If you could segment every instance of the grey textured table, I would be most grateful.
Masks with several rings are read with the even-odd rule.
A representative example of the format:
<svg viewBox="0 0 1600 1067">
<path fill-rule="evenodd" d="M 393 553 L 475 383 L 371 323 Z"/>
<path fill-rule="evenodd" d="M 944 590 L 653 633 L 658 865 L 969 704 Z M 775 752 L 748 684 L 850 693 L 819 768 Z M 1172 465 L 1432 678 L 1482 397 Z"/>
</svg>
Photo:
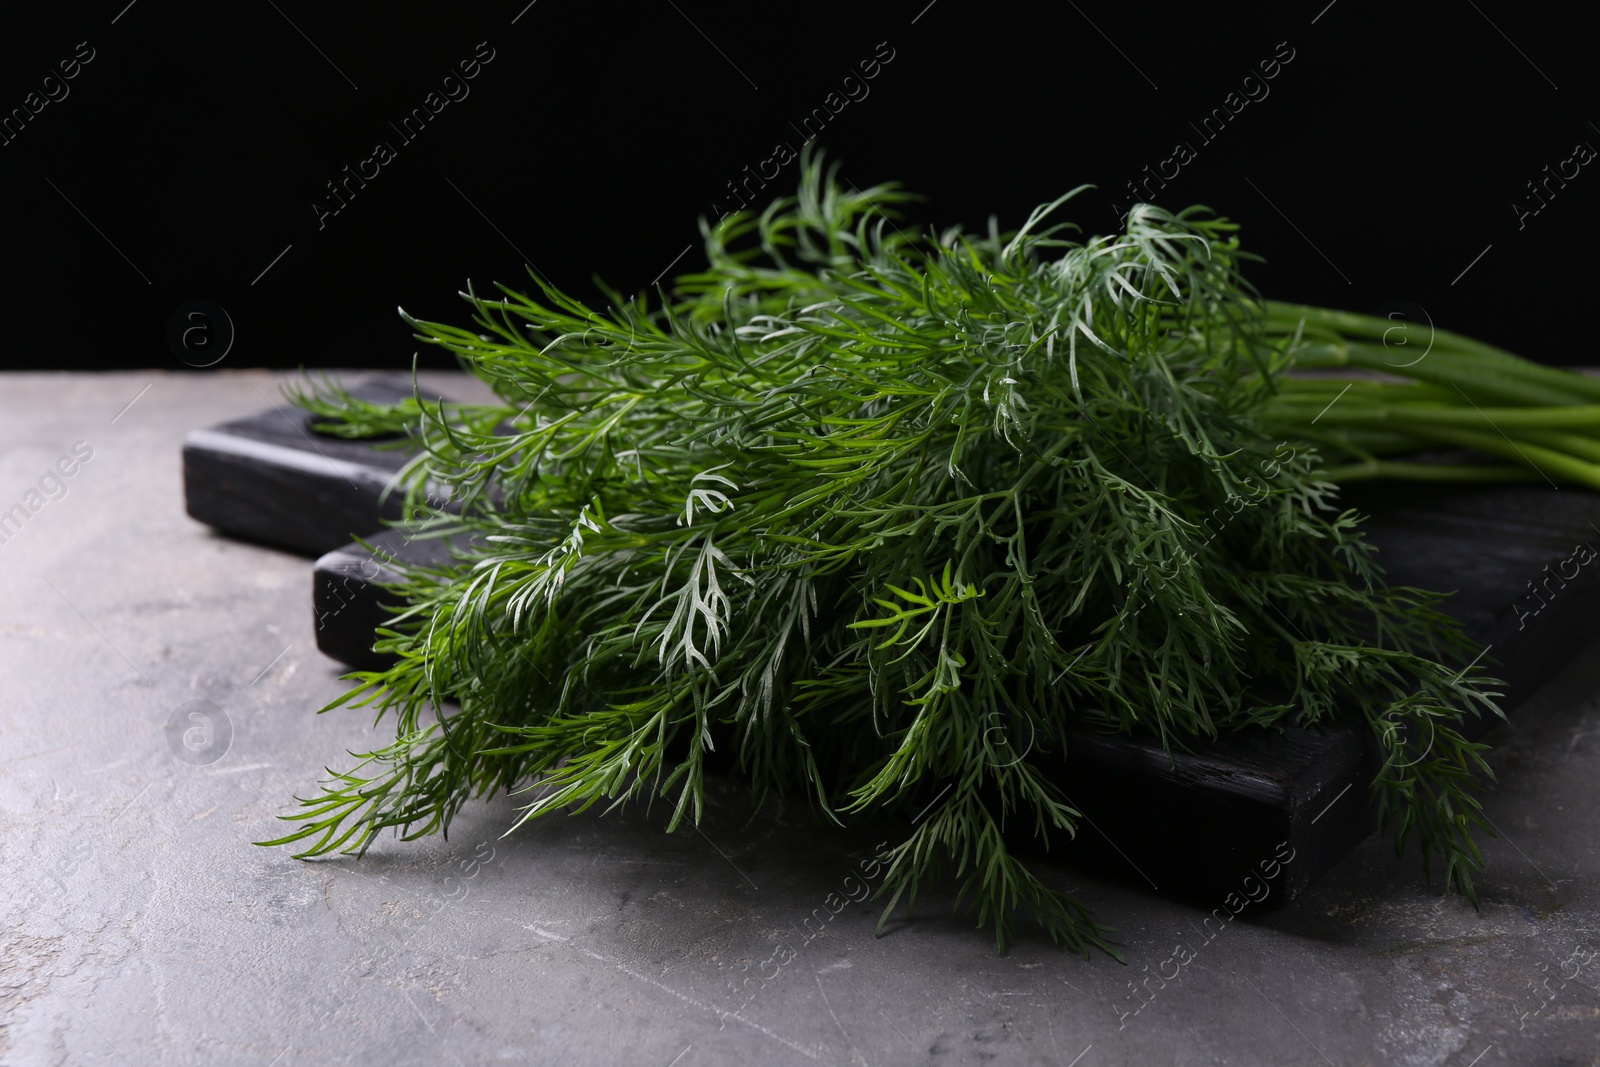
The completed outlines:
<svg viewBox="0 0 1600 1067">
<path fill-rule="evenodd" d="M 1499 734 L 1484 810 L 1504 834 L 1486 842 L 1481 911 L 1424 885 L 1416 862 L 1374 837 L 1290 907 L 1247 905 L 1231 923 L 1203 922 L 1223 901 L 1180 900 L 1137 875 L 1138 842 L 1118 842 L 1131 861 L 1126 877 L 1046 866 L 1115 927 L 1130 964 L 1076 957 L 1028 937 L 1001 958 L 990 939 L 935 909 L 874 939 L 875 908 L 844 896 L 875 842 L 817 828 L 800 805 L 748 826 L 736 794 L 710 810 L 702 832 L 661 833 L 659 813 L 549 819 L 502 840 L 511 800 L 469 805 L 447 841 L 380 841 L 366 858 L 305 863 L 249 842 L 278 833 L 291 796 L 386 735 L 364 712 L 312 713 L 342 689 L 336 666 L 314 651 L 307 560 L 219 537 L 184 516 L 177 455 L 184 431 L 258 410 L 276 398 L 277 376 L 252 372 L 175 375 L 153 373 L 0 376 L 0 835 L 5 875 L 0 892 L 0 1064 L 647 1064 L 1140 1064 L 1600 1064 L 1600 712 L 1600 657 L 1588 652 Z M 184 728 L 232 734 L 226 754 L 209 764 L 180 759 Z M 181 708 L 208 700 L 223 716 L 193 727 Z M 93 457 L 51 471 L 81 440 Z M 463 397 L 464 385 L 440 374 L 435 387 Z M 2 518 L 17 503 L 28 513 L 20 528 Z"/>
</svg>

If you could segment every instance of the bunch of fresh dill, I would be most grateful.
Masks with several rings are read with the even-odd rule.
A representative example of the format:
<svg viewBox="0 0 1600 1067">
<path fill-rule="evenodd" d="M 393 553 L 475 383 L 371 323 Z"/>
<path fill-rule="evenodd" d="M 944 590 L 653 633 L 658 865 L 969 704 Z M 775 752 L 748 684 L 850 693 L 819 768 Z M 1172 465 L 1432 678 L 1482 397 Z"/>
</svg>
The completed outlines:
<svg viewBox="0 0 1600 1067">
<path fill-rule="evenodd" d="M 1046 220 L 1070 195 L 1037 210 L 1016 234 L 906 236 L 893 224 L 896 188 L 845 189 L 811 157 L 796 196 L 705 228 L 707 269 L 679 278 L 665 304 L 610 293 L 611 307 L 596 311 L 535 278 L 541 296 L 468 294 L 477 329 L 406 320 L 489 384 L 504 403 L 371 405 L 328 387 L 298 397 L 351 437 L 405 429 L 423 449 L 406 474 L 415 529 L 467 536 L 452 565 L 408 569 L 397 591 L 405 605 L 377 646 L 399 657 L 331 705 L 373 706 L 394 716 L 397 737 L 291 814 L 307 855 L 362 850 L 387 826 L 410 838 L 443 829 L 468 798 L 508 790 L 528 798 L 517 824 L 551 810 L 662 797 L 674 827 L 701 816 L 708 754 L 726 744 L 755 797 L 801 793 L 834 820 L 877 810 L 909 817 L 882 887 L 885 917 L 942 877 L 1003 947 L 1023 918 L 1075 949 L 1111 948 L 1087 908 L 1041 881 L 1014 849 L 1072 836 L 1080 819 L 1058 774 L 1065 731 L 1087 724 L 1183 742 L 1238 728 L 1365 716 L 1386 759 L 1374 789 L 1382 821 L 1401 847 L 1414 836 L 1426 863 L 1442 858 L 1448 884 L 1472 893 L 1480 748 L 1457 732 L 1463 714 L 1494 711 L 1492 683 L 1462 663 L 1474 652 L 1429 592 L 1387 586 L 1312 446 L 1275 435 L 1262 418 L 1300 344 L 1243 279 L 1235 226 L 1204 211 L 1135 206 L 1122 233 L 1075 243 Z M 431 509 L 422 494 L 443 485 L 451 504 Z"/>
</svg>

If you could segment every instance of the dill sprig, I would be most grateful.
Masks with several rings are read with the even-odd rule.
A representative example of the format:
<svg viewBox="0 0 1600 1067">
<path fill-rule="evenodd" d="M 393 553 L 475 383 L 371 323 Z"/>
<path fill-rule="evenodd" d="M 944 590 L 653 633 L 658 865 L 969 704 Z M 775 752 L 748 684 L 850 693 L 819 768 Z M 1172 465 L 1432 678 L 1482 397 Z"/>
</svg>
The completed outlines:
<svg viewBox="0 0 1600 1067">
<path fill-rule="evenodd" d="M 1471 647 L 1431 592 L 1386 586 L 1352 511 L 1340 510 L 1315 445 L 1264 418 L 1302 344 L 1244 279 L 1235 225 L 1204 210 L 1134 206 L 1121 233 L 1075 242 L 1052 215 L 1081 188 L 1035 211 L 1017 233 L 905 235 L 893 222 L 907 195 L 890 185 L 852 190 L 808 156 L 798 194 L 704 227 L 707 264 L 658 300 L 618 295 L 596 310 L 533 277 L 534 293 L 465 294 L 476 328 L 405 320 L 490 385 L 503 403 L 373 405 L 325 384 L 297 398 L 353 437 L 404 431 L 422 450 L 403 476 L 415 533 L 463 538 L 452 564 L 405 568 L 395 591 L 404 604 L 377 645 L 398 658 L 332 703 L 394 715 L 396 739 L 329 780 L 291 816 L 304 855 L 363 850 L 387 827 L 408 839 L 443 830 L 467 799 L 508 790 L 523 800 L 516 825 L 551 811 L 658 799 L 670 806 L 669 830 L 703 815 L 706 766 L 718 746 L 752 790 L 754 819 L 772 794 L 800 794 L 836 822 L 881 813 L 905 820 L 882 887 L 883 921 L 939 880 L 1003 949 L 1024 919 L 1075 950 L 1114 949 L 1086 906 L 1046 884 L 1016 851 L 1070 839 L 1080 822 L 1059 767 L 1067 730 L 1090 726 L 1188 744 L 1241 728 L 1364 716 L 1385 761 L 1374 788 L 1383 825 L 1471 895 L 1483 746 L 1460 735 L 1462 715 L 1498 710 Z"/>
</svg>

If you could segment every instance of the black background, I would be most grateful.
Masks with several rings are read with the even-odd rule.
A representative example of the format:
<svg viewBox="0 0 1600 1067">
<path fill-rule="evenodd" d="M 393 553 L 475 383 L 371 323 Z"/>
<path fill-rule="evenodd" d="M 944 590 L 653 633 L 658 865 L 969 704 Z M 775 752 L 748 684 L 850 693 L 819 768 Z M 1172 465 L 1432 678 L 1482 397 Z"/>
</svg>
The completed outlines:
<svg viewBox="0 0 1600 1067">
<path fill-rule="evenodd" d="M 1519 228 L 1514 199 L 1583 141 L 1600 147 L 1593 50 L 1600 15 L 1492 0 L 1399 7 L 1362 0 L 1219 8 L 1105 3 L 980 5 L 968 0 L 757 5 L 685 0 L 313 4 L 300 0 L 248 0 L 232 5 L 117 0 L 6 14 L 0 38 L 0 114 L 21 106 L 42 77 L 86 41 L 95 58 L 0 151 L 7 367 L 50 369 L 184 367 L 166 340 L 173 310 L 196 298 L 225 307 L 237 333 L 222 367 L 408 366 L 416 346 L 394 310 L 465 324 L 457 289 L 499 281 L 528 289 L 524 255 L 561 288 L 594 300 L 594 275 L 626 292 L 646 288 L 690 245 L 673 274 L 700 261 L 698 224 L 730 181 L 797 137 L 792 127 L 885 41 L 895 56 L 818 139 L 854 185 L 896 180 L 928 198 L 909 209 L 916 223 L 1015 228 L 1033 206 L 1085 181 L 1099 186 L 1066 210 L 1090 234 L 1114 228 L 1121 188 L 1186 140 L 1198 154 L 1154 199 L 1171 209 L 1202 202 L 1243 223 L 1244 245 L 1268 259 L 1251 276 L 1267 296 L 1372 312 L 1404 302 L 1435 323 L 1553 363 L 1596 363 L 1588 314 L 1600 166 L 1589 164 Z M 389 130 L 483 41 L 495 59 L 408 145 Z M 1209 145 L 1190 128 L 1283 43 L 1295 56 Z M 312 201 L 384 139 L 398 157 L 320 229 Z M 765 195 L 791 192 L 798 166 L 789 164 Z M 449 365 L 431 349 L 423 365 Z"/>
</svg>

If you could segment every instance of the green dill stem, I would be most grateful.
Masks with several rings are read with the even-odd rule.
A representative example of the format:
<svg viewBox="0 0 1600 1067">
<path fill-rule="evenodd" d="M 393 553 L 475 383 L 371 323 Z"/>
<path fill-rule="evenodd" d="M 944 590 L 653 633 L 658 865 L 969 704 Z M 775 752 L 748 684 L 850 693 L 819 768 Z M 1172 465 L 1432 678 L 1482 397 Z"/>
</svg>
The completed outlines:
<svg viewBox="0 0 1600 1067">
<path fill-rule="evenodd" d="M 1340 426 L 1336 428 L 1314 428 L 1285 414 L 1275 414 L 1266 420 L 1268 426 L 1278 436 L 1304 440 L 1335 450 L 1348 452 L 1364 457 L 1420 451 L 1430 446 L 1425 438 L 1398 432 L 1390 427 L 1369 427 L 1362 425 Z"/>
<path fill-rule="evenodd" d="M 1518 438 L 1557 451 L 1566 452 L 1593 463 L 1600 464 L 1600 439 L 1583 435 L 1551 430 L 1547 431 L 1531 430 L 1524 429 L 1517 434 Z"/>
<path fill-rule="evenodd" d="M 1333 405 L 1318 419 L 1319 423 L 1342 425 L 1379 425 L 1389 423 L 1428 424 L 1450 427 L 1477 428 L 1560 430 L 1574 429 L 1600 431 L 1600 405 L 1569 405 L 1558 407 L 1494 407 L 1457 405 L 1453 407 L 1397 404 L 1390 405 L 1374 404 L 1364 400 L 1347 399 Z"/>
<path fill-rule="evenodd" d="M 1584 397 L 1573 392 L 1495 368 L 1472 365 L 1444 358 L 1429 357 L 1411 366 L 1399 368 L 1379 354 L 1349 345 L 1309 345 L 1296 350 L 1296 366 L 1304 368 L 1330 368 L 1349 367 L 1385 373 L 1399 374 L 1459 392 L 1465 399 L 1507 405 L 1556 405 L 1569 404 Z"/>
<path fill-rule="evenodd" d="M 1359 342 L 1350 342 L 1352 353 L 1366 361 L 1369 368 L 1404 377 L 1419 377 L 1414 373 L 1434 362 L 1433 372 L 1444 368 L 1445 373 L 1482 375 L 1488 378 L 1514 382 L 1532 391 L 1541 391 L 1560 399 L 1551 402 L 1574 403 L 1600 401 L 1600 380 L 1562 368 L 1547 366 L 1507 355 L 1502 358 L 1489 358 L 1472 353 L 1435 350 L 1424 357 L 1397 362 L 1393 359 L 1394 351 L 1383 347 Z"/>
<path fill-rule="evenodd" d="M 1600 466 L 1530 442 L 1516 440 L 1501 434 L 1470 431 L 1433 425 L 1422 424 L 1412 427 L 1416 433 L 1440 442 L 1473 449 L 1503 458 L 1530 464 L 1547 478 L 1557 477 L 1578 482 L 1600 490 Z"/>
<path fill-rule="evenodd" d="M 1359 337 L 1382 344 L 1396 329 L 1421 328 L 1421 324 L 1410 323 L 1345 311 L 1268 301 L 1264 303 L 1267 332 L 1292 335 L 1302 320 L 1309 326 L 1311 335 L 1342 338 Z M 1518 369 L 1535 368 L 1547 370 L 1509 352 L 1468 337 L 1429 326 L 1430 344 L 1421 345 L 1425 350 L 1458 353 Z M 1397 349 L 1385 346 L 1385 350 L 1395 355 Z"/>
<path fill-rule="evenodd" d="M 1542 365 L 1487 346 L 1454 347 L 1443 339 L 1454 336 L 1441 333 L 1415 357 L 1408 358 L 1411 344 L 1404 349 L 1337 336 L 1304 338 L 1295 351 L 1296 365 L 1307 368 L 1328 368 L 1351 366 L 1398 377 L 1438 381 L 1442 385 L 1453 385 L 1452 378 L 1464 383 L 1479 379 L 1525 390 L 1526 403 L 1577 403 L 1583 401 L 1600 401 L 1600 378 L 1557 367 Z"/>
<path fill-rule="evenodd" d="M 1397 324 L 1395 320 L 1346 311 L 1285 302 L 1267 300 L 1262 304 L 1268 328 L 1283 332 L 1292 332 L 1302 320 L 1314 330 L 1344 336 L 1355 336 L 1381 339 L 1399 325 L 1418 325 L 1405 323 Z M 1489 347 L 1464 336 L 1435 330 L 1434 336 L 1454 344 L 1484 348 Z"/>
<path fill-rule="evenodd" d="M 1277 398 L 1266 405 L 1264 415 L 1272 424 L 1323 443 L 1371 453 L 1404 451 L 1403 442 L 1434 441 L 1464 445 L 1465 439 L 1453 435 L 1456 431 L 1480 434 L 1469 447 L 1528 462 L 1538 462 L 1529 449 L 1536 448 L 1566 475 L 1593 485 L 1591 465 L 1600 463 L 1600 439 L 1570 430 L 1600 431 L 1600 405 L 1573 405 L 1562 407 L 1445 407 L 1429 404 L 1375 404 L 1362 400 L 1346 399 L 1316 407 L 1320 397 Z M 1524 446 L 1520 452 L 1505 440 L 1508 433 Z M 1554 457 L 1564 457 L 1583 466 L 1574 468 Z M 1308 416 L 1324 429 L 1312 430 Z M 1395 436 L 1385 441 L 1384 432 Z"/>
<path fill-rule="evenodd" d="M 1530 467 L 1514 465 L 1453 465 L 1394 461 L 1374 458 L 1358 463 L 1328 468 L 1321 473 L 1329 480 L 1340 483 L 1377 479 L 1389 479 L 1440 482 L 1498 483 L 1543 482 L 1541 475 Z"/>
<path fill-rule="evenodd" d="M 1319 398 L 1324 405 L 1338 396 L 1381 403 L 1431 403 L 1457 405 L 1461 404 L 1461 394 L 1455 390 L 1416 381 L 1390 382 L 1331 375 L 1311 377 L 1287 377 L 1279 381 L 1276 400 L 1293 401 L 1309 403 Z"/>
</svg>

